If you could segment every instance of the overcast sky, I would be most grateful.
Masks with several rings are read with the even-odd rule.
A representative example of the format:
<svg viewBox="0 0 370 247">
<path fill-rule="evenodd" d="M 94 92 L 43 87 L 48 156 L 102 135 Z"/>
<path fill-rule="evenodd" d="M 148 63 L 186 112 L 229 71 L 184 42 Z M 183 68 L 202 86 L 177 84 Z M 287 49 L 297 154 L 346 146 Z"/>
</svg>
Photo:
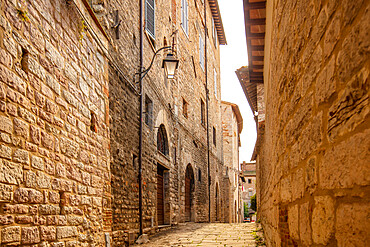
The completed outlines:
<svg viewBox="0 0 370 247">
<path fill-rule="evenodd" d="M 256 139 L 256 126 L 253 115 L 235 72 L 240 67 L 248 65 L 248 59 L 244 25 L 243 0 L 218 0 L 224 28 L 226 34 L 227 44 L 226 46 L 221 46 L 221 84 L 222 100 L 237 104 L 241 112 L 243 119 L 243 130 L 241 134 L 241 143 L 239 159 L 240 163 L 244 161 L 250 161 Z"/>
</svg>

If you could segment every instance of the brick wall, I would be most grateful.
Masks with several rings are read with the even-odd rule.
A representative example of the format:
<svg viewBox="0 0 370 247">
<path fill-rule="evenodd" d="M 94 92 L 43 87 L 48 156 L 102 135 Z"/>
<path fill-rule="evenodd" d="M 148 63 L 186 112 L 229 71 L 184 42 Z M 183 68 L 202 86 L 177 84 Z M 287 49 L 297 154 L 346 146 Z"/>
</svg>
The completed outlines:
<svg viewBox="0 0 370 247">
<path fill-rule="evenodd" d="M 107 111 L 108 101 L 108 71 L 107 62 L 98 44 L 82 26 L 89 23 L 83 23 L 74 4 L 67 5 L 65 1 L 25 1 L 7 0 L 0 3 L 0 170 L 0 219 L 1 245 L 8 246 L 36 244 L 51 244 L 55 246 L 90 245 L 103 246 L 105 242 L 104 233 L 111 233 L 109 135 Z M 102 38 L 103 47 L 106 41 L 97 28 L 92 28 Z"/>
<path fill-rule="evenodd" d="M 302 245 L 365 246 L 369 239 L 368 233 L 369 229 L 368 215 L 369 209 L 369 165 L 370 161 L 369 144 L 369 53 L 370 37 L 369 33 L 370 13 L 370 5 L 368 1 L 305 1 L 272 1 L 267 4 L 267 40 L 272 47 L 265 63 L 266 128 L 262 146 L 257 159 L 258 169 L 257 177 L 258 181 L 259 216 L 264 226 L 268 245 L 273 246 Z"/>
</svg>

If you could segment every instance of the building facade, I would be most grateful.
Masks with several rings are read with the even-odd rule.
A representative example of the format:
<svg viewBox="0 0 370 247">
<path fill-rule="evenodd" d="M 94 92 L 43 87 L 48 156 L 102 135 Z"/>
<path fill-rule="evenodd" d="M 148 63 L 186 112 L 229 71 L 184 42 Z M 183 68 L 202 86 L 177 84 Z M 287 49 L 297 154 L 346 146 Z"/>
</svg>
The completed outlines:
<svg viewBox="0 0 370 247">
<path fill-rule="evenodd" d="M 367 195 L 369 190 L 370 157 L 369 148 L 370 133 L 369 128 L 369 57 L 370 37 L 369 33 L 370 13 L 370 1 L 253 1 L 245 0 L 244 5 L 249 62 L 249 67 L 240 69 L 240 81 L 253 111 L 258 114 L 256 118 L 258 136 L 253 157 L 257 165 L 257 183 L 258 217 L 264 226 L 267 246 L 366 246 L 369 241 L 369 229 L 368 214 L 370 207 Z"/>
<path fill-rule="evenodd" d="M 225 211 L 225 222 L 235 223 L 241 221 L 242 209 L 241 198 L 239 184 L 239 147 L 241 146 L 240 135 L 243 128 L 243 121 L 238 105 L 228 102 L 222 101 L 221 107 L 222 115 L 222 119 L 223 141 L 225 185 L 227 189 Z"/>
<path fill-rule="evenodd" d="M 256 163 L 248 163 L 244 161 L 240 164 L 241 168 L 241 176 L 246 180 L 242 182 L 241 197 L 243 204 L 246 204 L 250 209 L 251 205 L 251 197 L 256 194 Z"/>
<path fill-rule="evenodd" d="M 5 0 L 0 3 L 0 64 L 0 133 L 0 171 L 1 245 L 51 244 L 65 246 L 104 246 L 109 243 L 113 246 L 126 246 L 142 233 L 153 233 L 161 226 L 168 226 L 188 221 L 203 222 L 224 220 L 225 191 L 223 184 L 223 164 L 219 46 L 226 42 L 217 1 L 183 1 L 146 0 L 141 3 L 130 1 L 88 1 L 84 0 L 30 1 Z M 166 79 L 161 63 L 168 51 L 161 51 L 153 58 L 157 50 L 170 45 L 175 57 L 181 60 L 174 79 Z M 138 72 L 148 68 L 152 60 L 152 68 L 141 81 Z"/>
</svg>

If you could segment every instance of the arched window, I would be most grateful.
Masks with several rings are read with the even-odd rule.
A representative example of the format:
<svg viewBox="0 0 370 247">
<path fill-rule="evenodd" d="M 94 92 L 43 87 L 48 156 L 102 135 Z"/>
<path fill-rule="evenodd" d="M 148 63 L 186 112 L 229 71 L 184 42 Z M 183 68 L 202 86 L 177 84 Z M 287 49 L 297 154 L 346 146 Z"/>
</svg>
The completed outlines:
<svg viewBox="0 0 370 247">
<path fill-rule="evenodd" d="M 168 144 L 167 136 L 165 128 L 163 124 L 161 124 L 158 130 L 157 135 L 157 150 L 161 152 L 162 154 L 167 155 L 168 155 L 169 151 Z"/>
</svg>

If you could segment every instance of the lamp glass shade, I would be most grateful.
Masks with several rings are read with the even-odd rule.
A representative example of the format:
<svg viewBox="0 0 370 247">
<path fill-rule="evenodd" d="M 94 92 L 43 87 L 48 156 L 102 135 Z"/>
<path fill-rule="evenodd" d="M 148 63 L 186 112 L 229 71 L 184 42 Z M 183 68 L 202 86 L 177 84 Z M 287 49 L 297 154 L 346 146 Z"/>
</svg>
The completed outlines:
<svg viewBox="0 0 370 247">
<path fill-rule="evenodd" d="M 178 64 L 179 60 L 175 59 L 173 55 L 174 54 L 167 54 L 166 58 L 163 61 L 162 68 L 166 69 L 165 70 L 166 75 L 168 79 L 173 79 L 174 77 L 175 72 L 178 66 Z"/>
</svg>

